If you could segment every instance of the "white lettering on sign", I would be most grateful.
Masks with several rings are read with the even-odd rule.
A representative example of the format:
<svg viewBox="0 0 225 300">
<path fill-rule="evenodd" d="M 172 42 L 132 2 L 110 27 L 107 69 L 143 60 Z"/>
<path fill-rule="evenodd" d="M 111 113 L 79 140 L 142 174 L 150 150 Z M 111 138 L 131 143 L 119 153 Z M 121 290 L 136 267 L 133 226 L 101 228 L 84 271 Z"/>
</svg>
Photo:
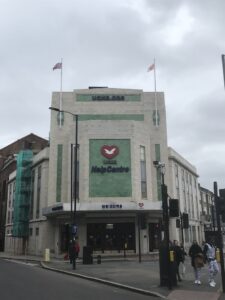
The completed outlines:
<svg viewBox="0 0 225 300">
<path fill-rule="evenodd" d="M 102 207 L 102 209 L 118 209 L 122 208 L 122 204 L 103 204 Z"/>
</svg>

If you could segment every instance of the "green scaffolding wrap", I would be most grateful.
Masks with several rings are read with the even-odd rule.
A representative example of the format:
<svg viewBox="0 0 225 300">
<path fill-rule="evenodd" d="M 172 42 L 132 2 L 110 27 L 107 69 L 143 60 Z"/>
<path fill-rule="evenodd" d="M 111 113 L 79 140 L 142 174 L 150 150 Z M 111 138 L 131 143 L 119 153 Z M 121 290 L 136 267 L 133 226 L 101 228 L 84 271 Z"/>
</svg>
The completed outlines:
<svg viewBox="0 0 225 300">
<path fill-rule="evenodd" d="M 29 233 L 29 213 L 31 193 L 31 169 L 33 156 L 33 152 L 30 150 L 24 150 L 20 151 L 17 157 L 17 166 L 16 181 L 16 185 L 14 205 L 13 231 L 13 237 L 27 237 Z"/>
</svg>

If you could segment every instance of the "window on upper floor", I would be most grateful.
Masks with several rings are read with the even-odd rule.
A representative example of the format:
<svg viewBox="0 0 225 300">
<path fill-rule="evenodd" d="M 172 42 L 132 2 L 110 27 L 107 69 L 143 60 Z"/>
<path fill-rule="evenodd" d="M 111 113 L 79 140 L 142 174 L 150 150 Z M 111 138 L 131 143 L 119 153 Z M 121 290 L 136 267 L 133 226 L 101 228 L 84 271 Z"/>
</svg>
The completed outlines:
<svg viewBox="0 0 225 300">
<path fill-rule="evenodd" d="M 32 170 L 31 177 L 31 193 L 30 208 L 30 220 L 32 220 L 33 219 L 34 211 L 33 212 L 34 208 L 34 199 L 35 187 L 34 189 L 35 185 L 35 170 Z"/>
<path fill-rule="evenodd" d="M 41 189 L 41 175 L 42 171 L 41 164 L 38 168 L 37 175 L 37 194 L 36 209 L 36 218 L 38 219 L 40 216 L 40 205 Z"/>
<path fill-rule="evenodd" d="M 146 157 L 145 148 L 144 146 L 140 146 L 140 162 L 141 178 L 141 195 L 142 199 L 146 199 L 147 197 L 147 184 L 146 167 Z"/>
<path fill-rule="evenodd" d="M 32 236 L 33 234 L 33 228 L 29 228 L 29 236 Z"/>
<path fill-rule="evenodd" d="M 38 235 L 39 237 L 39 228 L 37 227 L 35 231 L 37 237 Z"/>
</svg>

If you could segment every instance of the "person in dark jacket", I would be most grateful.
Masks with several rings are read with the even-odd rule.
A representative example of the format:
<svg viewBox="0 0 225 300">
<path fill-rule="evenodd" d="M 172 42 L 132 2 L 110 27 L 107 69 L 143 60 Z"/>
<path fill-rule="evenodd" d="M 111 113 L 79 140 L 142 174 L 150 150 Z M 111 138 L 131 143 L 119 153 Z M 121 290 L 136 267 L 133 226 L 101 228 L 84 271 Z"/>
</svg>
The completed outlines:
<svg viewBox="0 0 225 300">
<path fill-rule="evenodd" d="M 176 263 L 176 271 L 177 279 L 178 281 L 182 281 L 181 278 L 179 271 L 179 266 L 181 262 L 184 262 L 184 256 L 183 251 L 179 245 L 177 240 L 174 240 L 173 247 L 174 254 L 174 258 Z"/>
<path fill-rule="evenodd" d="M 204 260 L 202 248 L 200 246 L 197 242 L 198 241 L 194 240 L 192 245 L 189 250 L 189 255 L 191 258 L 191 264 L 194 270 L 195 280 L 194 284 L 201 284 L 200 278 L 200 274 L 201 268 L 203 265 L 203 260 Z M 199 263 L 199 260 L 202 260 L 202 264 Z"/>
<path fill-rule="evenodd" d="M 70 262 L 71 265 L 74 261 L 76 256 L 74 244 L 74 241 L 70 240 L 68 251 Z"/>
</svg>

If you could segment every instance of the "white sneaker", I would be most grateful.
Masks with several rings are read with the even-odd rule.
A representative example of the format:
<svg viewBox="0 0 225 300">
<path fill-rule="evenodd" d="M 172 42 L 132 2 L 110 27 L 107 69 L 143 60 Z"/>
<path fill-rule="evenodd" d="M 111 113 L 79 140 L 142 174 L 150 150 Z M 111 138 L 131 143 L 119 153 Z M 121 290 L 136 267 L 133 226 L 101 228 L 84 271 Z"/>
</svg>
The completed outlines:
<svg viewBox="0 0 225 300">
<path fill-rule="evenodd" d="M 199 285 L 201 285 L 201 281 L 199 279 L 197 283 Z"/>
<path fill-rule="evenodd" d="M 194 280 L 196 281 L 193 283 L 198 284 L 198 280 Z"/>
<path fill-rule="evenodd" d="M 216 285 L 217 284 L 213 281 L 212 281 L 208 284 L 212 287 L 215 287 Z"/>
<path fill-rule="evenodd" d="M 213 279 L 212 281 L 214 285 L 215 287 L 216 285 L 216 283 Z"/>
</svg>

